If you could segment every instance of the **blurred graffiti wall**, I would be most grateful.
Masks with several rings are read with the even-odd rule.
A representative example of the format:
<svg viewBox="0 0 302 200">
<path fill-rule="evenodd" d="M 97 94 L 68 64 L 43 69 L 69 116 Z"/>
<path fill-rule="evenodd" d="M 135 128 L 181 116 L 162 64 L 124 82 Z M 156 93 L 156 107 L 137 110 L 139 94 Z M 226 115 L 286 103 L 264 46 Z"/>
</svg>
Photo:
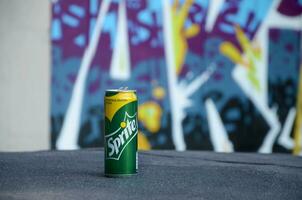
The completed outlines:
<svg viewBox="0 0 302 200">
<path fill-rule="evenodd" d="M 134 0 L 91 0 L 83 1 L 59 0 L 52 3 L 51 35 L 52 49 L 51 110 L 51 138 L 52 148 L 63 149 L 72 149 L 103 146 L 103 97 L 105 89 L 126 87 L 137 90 L 139 101 L 139 116 L 140 130 L 138 134 L 140 149 L 212 150 L 221 152 L 248 151 L 267 153 L 276 152 L 301 153 L 301 122 L 302 118 L 301 107 L 302 95 L 300 67 L 301 63 L 302 0 L 188 0 L 176 1 L 164 0 L 160 1 Z"/>
</svg>

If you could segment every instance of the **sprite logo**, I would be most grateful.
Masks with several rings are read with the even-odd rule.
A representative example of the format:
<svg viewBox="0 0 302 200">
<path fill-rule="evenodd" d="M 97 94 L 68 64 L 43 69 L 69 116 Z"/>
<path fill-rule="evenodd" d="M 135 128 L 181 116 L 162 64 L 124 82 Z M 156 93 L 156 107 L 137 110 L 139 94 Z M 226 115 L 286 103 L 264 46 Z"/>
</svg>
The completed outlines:
<svg viewBox="0 0 302 200">
<path fill-rule="evenodd" d="M 137 119 L 136 117 L 137 113 L 136 113 L 132 116 L 131 116 L 126 112 L 125 111 L 125 116 L 123 121 L 120 123 L 120 127 L 118 129 L 111 133 L 107 135 L 105 135 L 105 139 L 107 148 L 106 159 L 110 159 L 119 160 L 120 157 L 122 153 L 125 148 L 137 134 L 138 132 L 138 128 Z"/>
</svg>

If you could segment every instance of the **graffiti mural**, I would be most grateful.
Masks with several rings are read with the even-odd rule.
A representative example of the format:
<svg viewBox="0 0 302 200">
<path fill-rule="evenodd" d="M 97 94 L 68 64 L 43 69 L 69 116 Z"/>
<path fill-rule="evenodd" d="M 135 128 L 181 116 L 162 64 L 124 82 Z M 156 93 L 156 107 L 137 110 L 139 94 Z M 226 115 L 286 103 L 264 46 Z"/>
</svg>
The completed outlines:
<svg viewBox="0 0 302 200">
<path fill-rule="evenodd" d="M 302 136 L 301 82 L 302 48 L 302 0 L 269 0 L 265 1 L 257 0 L 164 0 L 160 1 L 142 0 L 91 0 L 83 1 L 59 0 L 52 3 L 52 22 L 51 30 L 52 52 L 51 135 L 52 149 L 73 149 L 103 146 L 103 96 L 106 89 L 125 87 L 137 90 L 139 101 L 139 131 L 138 136 L 140 149 L 212 150 L 220 152 L 249 151 L 264 153 L 283 152 L 301 154 Z"/>
</svg>

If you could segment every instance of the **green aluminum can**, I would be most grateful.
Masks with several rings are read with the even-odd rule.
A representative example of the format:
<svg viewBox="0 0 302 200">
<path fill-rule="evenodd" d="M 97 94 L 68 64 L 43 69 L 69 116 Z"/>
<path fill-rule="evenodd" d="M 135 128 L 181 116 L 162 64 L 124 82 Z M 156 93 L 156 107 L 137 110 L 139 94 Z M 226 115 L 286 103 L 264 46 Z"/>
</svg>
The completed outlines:
<svg viewBox="0 0 302 200">
<path fill-rule="evenodd" d="M 104 101 L 105 119 L 104 150 L 105 176 L 116 177 L 127 176 L 132 175 L 137 173 L 138 167 L 137 142 L 138 127 L 137 112 L 137 98 L 135 90 L 106 90 Z"/>
</svg>

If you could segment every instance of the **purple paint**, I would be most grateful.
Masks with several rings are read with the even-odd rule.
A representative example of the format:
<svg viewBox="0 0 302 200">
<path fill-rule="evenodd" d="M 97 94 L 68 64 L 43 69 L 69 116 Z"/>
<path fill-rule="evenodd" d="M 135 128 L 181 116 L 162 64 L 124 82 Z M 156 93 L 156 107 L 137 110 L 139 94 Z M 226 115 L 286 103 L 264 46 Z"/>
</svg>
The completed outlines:
<svg viewBox="0 0 302 200">
<path fill-rule="evenodd" d="M 286 50 L 291 53 L 292 51 L 293 53 L 294 47 L 291 45 L 293 44 L 286 44 L 285 47 Z"/>
<path fill-rule="evenodd" d="M 283 0 L 280 4 L 278 8 L 278 12 L 279 12 L 284 15 L 293 17 L 298 16 L 302 13 L 302 7 L 301 0 L 299 3 L 299 0 Z"/>
<path fill-rule="evenodd" d="M 88 89 L 88 93 L 91 95 L 95 93 L 99 90 L 100 86 L 100 80 L 98 79 L 94 81 L 89 84 Z"/>
</svg>

